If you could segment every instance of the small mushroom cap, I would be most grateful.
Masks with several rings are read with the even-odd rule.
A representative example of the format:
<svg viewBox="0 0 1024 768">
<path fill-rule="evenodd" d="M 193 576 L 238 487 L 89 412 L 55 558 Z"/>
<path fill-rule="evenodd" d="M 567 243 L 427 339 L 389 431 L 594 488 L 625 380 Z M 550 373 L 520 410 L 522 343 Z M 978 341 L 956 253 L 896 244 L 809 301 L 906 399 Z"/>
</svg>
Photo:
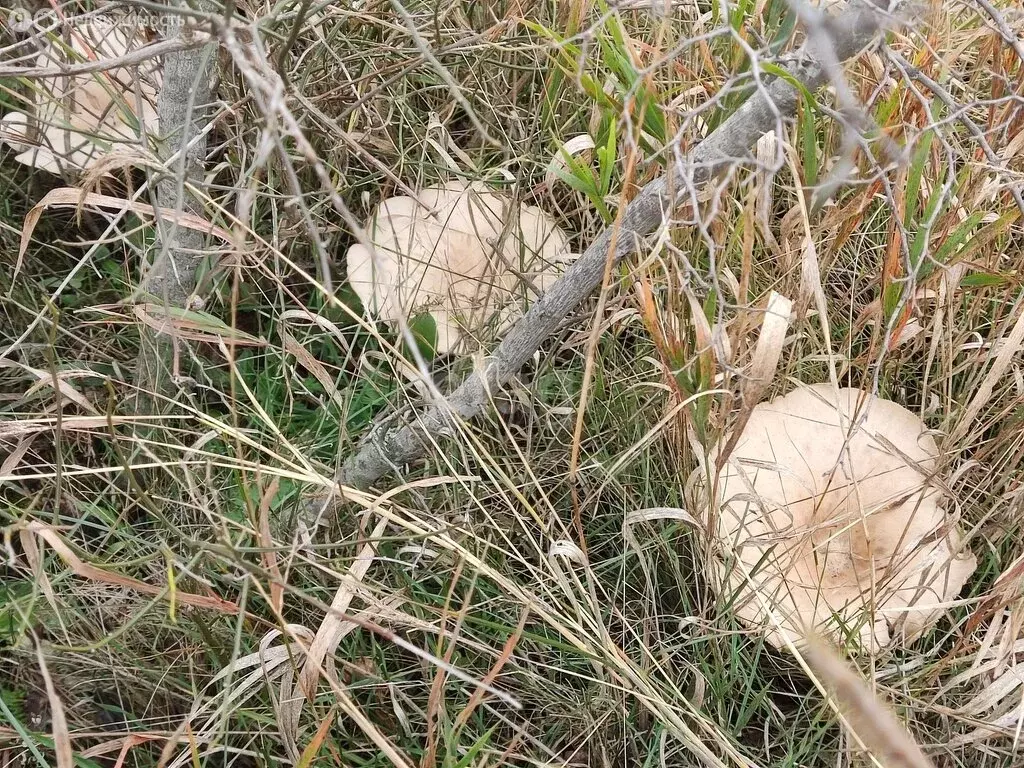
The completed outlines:
<svg viewBox="0 0 1024 768">
<path fill-rule="evenodd" d="M 929 477 L 935 472 L 937 447 L 919 418 L 898 404 L 849 389 L 834 390 L 829 384 L 807 386 L 755 407 L 734 450 L 719 476 L 716 533 L 722 551 L 714 569 L 741 622 L 766 629 L 768 643 L 783 648 L 786 632 L 796 643 L 809 628 L 874 652 L 902 638 L 910 642 L 938 621 L 947 602 L 955 598 L 977 565 L 956 525 L 947 521 L 941 491 Z"/>
<path fill-rule="evenodd" d="M 452 183 L 418 192 L 418 200 L 403 195 L 382 201 L 368 227 L 377 258 L 362 244 L 352 245 L 347 254 L 348 280 L 369 312 L 390 322 L 426 311 L 433 316 L 437 330 L 436 351 L 442 354 L 452 351 L 459 342 L 482 331 L 490 323 L 495 323 L 497 332 L 516 318 L 516 294 L 522 285 L 531 293 L 543 292 L 557 273 L 557 265 L 568 257 L 568 238 L 541 209 L 531 206 L 515 206 L 508 198 L 479 184 Z"/>
<path fill-rule="evenodd" d="M 0 119 L 0 140 L 12 147 L 15 151 L 22 152 L 30 148 L 28 141 L 28 118 L 24 113 L 12 112 L 3 115 Z"/>
<path fill-rule="evenodd" d="M 18 112 L 12 112 L 4 115 L 0 120 L 0 140 L 8 145 L 18 153 L 14 158 L 17 162 L 57 175 L 61 175 L 61 165 L 50 150 L 43 146 L 34 146 L 29 139 L 30 128 L 28 115 Z"/>
</svg>

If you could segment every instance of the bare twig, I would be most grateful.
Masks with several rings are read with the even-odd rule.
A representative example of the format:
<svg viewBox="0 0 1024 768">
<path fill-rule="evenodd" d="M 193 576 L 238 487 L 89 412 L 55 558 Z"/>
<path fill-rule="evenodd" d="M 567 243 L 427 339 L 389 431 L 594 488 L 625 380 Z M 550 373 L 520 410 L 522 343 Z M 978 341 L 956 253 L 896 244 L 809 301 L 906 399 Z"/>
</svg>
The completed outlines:
<svg viewBox="0 0 1024 768">
<path fill-rule="evenodd" d="M 27 67 L 5 64 L 0 64 L 0 77 L 6 78 L 31 77 L 70 77 L 143 64 L 159 57 L 200 48 L 208 41 L 200 38 L 186 39 L 178 38 L 156 42 L 127 52 L 117 57 L 107 57 L 95 60 L 61 66 L 35 67 Z"/>
<path fill-rule="evenodd" d="M 777 127 L 779 117 L 794 114 L 799 98 L 799 89 L 786 78 L 774 78 L 747 100 L 688 156 L 673 165 L 669 173 L 647 184 L 625 209 L 616 229 L 606 229 L 507 334 L 491 358 L 456 390 L 412 422 L 379 435 L 372 434 L 342 466 L 336 479 L 339 486 L 365 489 L 394 468 L 420 457 L 433 440 L 451 434 L 452 417 L 468 419 L 480 413 L 488 402 L 489 393 L 509 381 L 556 330 L 565 317 L 599 286 L 609 258 L 616 262 L 637 251 L 643 238 L 660 228 L 683 198 L 695 201 L 697 188 L 748 158 L 749 150 L 764 133 Z M 842 61 L 852 57 L 872 41 L 881 24 L 882 13 L 877 5 L 859 2 L 825 25 L 831 46 L 827 54 L 818 54 L 819 43 L 813 35 L 785 64 L 790 76 L 808 89 L 815 89 L 828 82 L 828 61 Z M 333 505 L 334 495 L 316 499 L 310 507 L 310 522 L 317 522 Z"/>
<path fill-rule="evenodd" d="M 1013 180 L 1011 172 L 1007 166 L 1007 162 L 1001 159 L 989 143 L 983 130 L 970 116 L 970 109 L 957 103 L 949 91 L 894 51 L 888 51 L 888 57 L 897 64 L 907 78 L 918 81 L 924 86 L 950 110 L 948 120 L 954 120 L 964 125 L 976 141 L 1003 185 L 1009 190 L 1020 211 L 1024 214 L 1024 196 L 1021 191 L 1021 184 Z"/>
<path fill-rule="evenodd" d="M 996 8 L 987 0 L 976 0 L 977 5 L 981 7 L 989 17 L 993 23 L 1006 44 L 1014 50 L 1020 60 L 1024 63 L 1024 44 L 1015 32 L 1009 27 L 1003 14 L 1000 10 Z"/>
</svg>

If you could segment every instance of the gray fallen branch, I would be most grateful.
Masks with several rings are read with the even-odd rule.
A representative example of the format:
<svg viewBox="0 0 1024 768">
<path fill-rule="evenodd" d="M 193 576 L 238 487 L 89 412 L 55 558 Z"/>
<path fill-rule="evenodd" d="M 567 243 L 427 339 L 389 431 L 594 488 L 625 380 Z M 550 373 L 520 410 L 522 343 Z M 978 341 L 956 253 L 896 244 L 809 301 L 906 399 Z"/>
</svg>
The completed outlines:
<svg viewBox="0 0 1024 768">
<path fill-rule="evenodd" d="M 562 320 L 601 284 L 608 257 L 616 262 L 637 251 L 642 238 L 657 231 L 676 206 L 681 194 L 696 200 L 696 191 L 722 172 L 746 159 L 750 149 L 762 135 L 778 126 L 781 118 L 794 114 L 799 100 L 799 90 L 785 78 L 776 77 L 759 89 L 686 157 L 677 161 L 665 175 L 647 184 L 626 208 L 616 226 L 603 232 L 563 275 L 512 328 L 486 363 L 445 399 L 411 422 L 378 435 L 372 433 L 343 464 L 336 477 L 337 485 L 363 490 L 397 467 L 423 455 L 434 440 L 450 434 L 453 418 L 469 419 L 479 414 L 489 401 L 488 394 L 509 381 L 557 329 Z M 880 28 L 885 13 L 876 7 L 856 0 L 841 14 L 821 26 L 832 47 L 818 55 L 815 44 L 822 34 L 810 35 L 807 42 L 784 62 L 784 68 L 807 89 L 813 91 L 828 82 L 830 65 L 851 58 L 871 42 Z M 334 506 L 336 493 L 314 499 L 306 506 L 306 525 L 317 525 Z"/>
</svg>

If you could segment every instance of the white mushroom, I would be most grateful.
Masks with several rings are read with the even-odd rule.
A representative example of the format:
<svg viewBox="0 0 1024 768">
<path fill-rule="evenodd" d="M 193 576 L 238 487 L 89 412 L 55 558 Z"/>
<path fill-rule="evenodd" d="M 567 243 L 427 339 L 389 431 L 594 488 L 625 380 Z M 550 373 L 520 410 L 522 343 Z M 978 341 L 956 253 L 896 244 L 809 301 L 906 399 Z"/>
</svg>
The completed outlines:
<svg viewBox="0 0 1024 768">
<path fill-rule="evenodd" d="M 557 275 L 558 265 L 568 257 L 568 238 L 543 211 L 536 207 L 515 205 L 509 198 L 480 184 L 452 183 L 418 192 L 418 201 L 406 196 L 385 199 L 379 206 L 367 228 L 377 254 L 375 259 L 364 245 L 354 244 L 347 253 L 348 279 L 369 313 L 391 322 L 429 311 L 436 325 L 436 353 L 452 352 L 460 342 L 476 337 L 490 325 L 495 334 L 515 320 L 521 303 L 516 301 L 524 287 L 529 296 L 544 291 Z"/>
<path fill-rule="evenodd" d="M 975 570 L 976 558 L 964 547 L 963 534 L 946 516 L 942 493 L 933 479 L 938 449 L 919 418 L 898 404 L 878 398 L 862 398 L 860 391 L 819 384 L 800 388 L 783 397 L 756 406 L 719 478 L 714 531 L 720 548 L 713 567 L 725 600 L 732 600 L 736 616 L 747 625 L 765 628 L 768 643 L 783 648 L 785 632 L 796 643 L 810 628 L 873 653 L 901 639 L 911 641 L 935 623 Z"/>
<path fill-rule="evenodd" d="M 103 156 L 141 141 L 143 123 L 149 134 L 157 130 L 156 104 L 160 81 L 158 65 L 153 61 L 138 67 L 117 67 L 79 75 L 33 78 L 34 98 L 29 115 L 16 111 L 0 117 L 0 138 L 17 151 L 16 161 L 58 175 L 64 172 L 80 173 L 87 170 Z M 35 66 L 49 68 L 91 61 L 117 58 L 145 44 L 145 39 L 115 19 L 97 18 L 72 24 L 66 41 L 54 32 L 35 59 Z"/>
</svg>

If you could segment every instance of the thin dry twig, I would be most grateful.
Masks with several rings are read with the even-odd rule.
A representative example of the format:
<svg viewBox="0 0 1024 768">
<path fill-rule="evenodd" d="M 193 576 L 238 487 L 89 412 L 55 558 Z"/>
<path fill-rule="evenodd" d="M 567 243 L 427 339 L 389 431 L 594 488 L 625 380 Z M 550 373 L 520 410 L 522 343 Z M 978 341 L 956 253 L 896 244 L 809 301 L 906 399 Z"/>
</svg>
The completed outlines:
<svg viewBox="0 0 1024 768">
<path fill-rule="evenodd" d="M 27 67 L 5 64 L 0 64 L 0 78 L 32 78 L 71 77 L 138 65 L 162 56 L 200 48 L 209 42 L 201 37 L 191 39 L 177 38 L 155 42 L 127 52 L 123 55 L 61 66 L 45 67 Z"/>
</svg>

